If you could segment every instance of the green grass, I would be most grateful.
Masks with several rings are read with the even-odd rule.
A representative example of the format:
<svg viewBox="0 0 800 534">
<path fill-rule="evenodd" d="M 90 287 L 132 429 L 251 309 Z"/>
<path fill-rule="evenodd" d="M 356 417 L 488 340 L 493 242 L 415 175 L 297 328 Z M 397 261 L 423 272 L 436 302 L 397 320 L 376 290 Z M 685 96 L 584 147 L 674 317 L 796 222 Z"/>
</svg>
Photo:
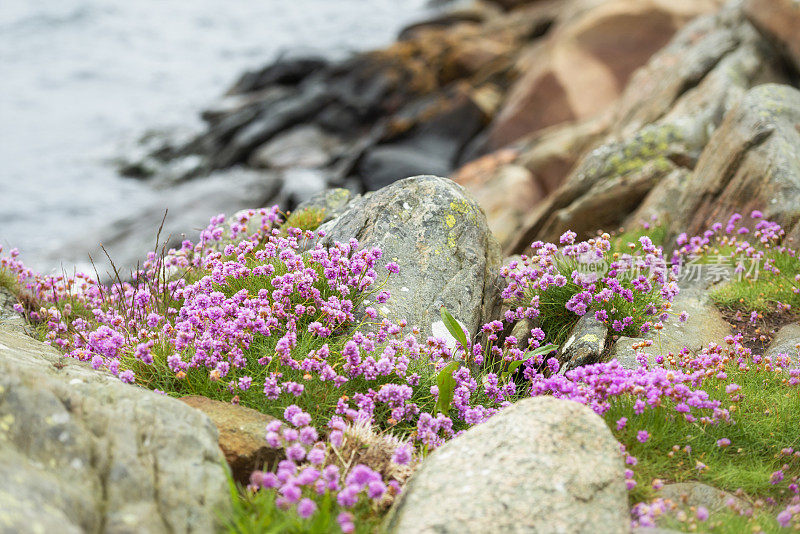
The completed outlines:
<svg viewBox="0 0 800 534">
<path fill-rule="evenodd" d="M 787 254 L 776 252 L 767 252 L 766 259 L 772 262 L 780 270 L 779 274 L 760 269 L 756 276 L 750 277 L 738 277 L 711 290 L 711 297 L 718 306 L 745 311 L 765 312 L 774 310 L 777 303 L 790 304 L 794 310 L 800 308 L 800 295 L 792 290 L 799 285 L 794 279 L 795 274 L 800 273 L 800 259 Z"/>
<path fill-rule="evenodd" d="M 772 497 L 779 503 L 792 496 L 787 488 L 790 478 L 800 475 L 800 459 L 780 455 L 782 448 L 800 448 L 800 388 L 784 384 L 780 375 L 770 371 L 756 370 L 742 371 L 730 364 L 728 371 L 728 382 L 709 377 L 702 388 L 714 399 L 722 401 L 723 408 L 735 404 L 734 422 L 709 425 L 688 422 L 670 406 L 663 406 L 636 416 L 632 410 L 633 400 L 628 398 L 615 401 L 604 417 L 617 438 L 639 462 L 633 469 L 637 485 L 630 493 L 631 503 L 649 501 L 659 495 L 651 486 L 653 479 L 662 479 L 665 483 L 697 481 L 731 492 L 741 488 L 752 500 Z M 724 387 L 730 383 L 740 384 L 744 399 L 732 404 Z M 735 532 L 741 520 L 732 517 L 724 519 L 716 532 Z M 770 475 L 784 466 L 788 464 L 783 482 L 776 485 L 770 483 Z M 636 439 L 638 430 L 647 430 L 651 436 L 645 444 Z M 616 430 L 616 421 L 623 416 L 629 418 L 624 430 Z M 722 438 L 728 438 L 732 444 L 725 448 L 718 447 L 716 441 Z M 698 469 L 698 462 L 705 464 L 706 468 Z"/>
<path fill-rule="evenodd" d="M 320 497 L 314 494 L 313 498 L 318 508 L 311 518 L 303 519 L 298 516 L 293 504 L 288 511 L 276 507 L 276 490 L 263 490 L 252 492 L 237 486 L 233 480 L 229 480 L 232 508 L 231 512 L 220 518 L 223 525 L 223 531 L 229 534 L 324 534 L 341 531 L 336 520 L 339 513 L 343 511 L 329 492 Z M 375 513 L 363 501 L 348 511 L 354 514 L 355 533 L 364 534 L 376 532 L 381 516 Z M 309 494 L 304 497 L 313 497 Z"/>
<path fill-rule="evenodd" d="M 742 516 L 737 512 L 729 509 L 725 509 L 715 513 L 704 523 L 696 520 L 696 510 L 685 510 L 687 517 L 682 521 L 672 515 L 664 517 L 658 524 L 663 528 L 672 529 L 681 532 L 694 531 L 717 534 L 736 534 L 761 532 L 768 534 L 786 533 L 789 529 L 781 528 L 771 510 L 755 510 L 752 517 Z"/>
<path fill-rule="evenodd" d="M 647 229 L 640 227 L 629 230 L 625 230 L 618 234 L 611 237 L 611 252 L 624 253 L 630 253 L 631 250 L 629 244 L 639 245 L 639 238 L 645 236 L 649 237 L 655 246 L 663 246 L 667 235 L 667 225 L 654 225 Z"/>
</svg>

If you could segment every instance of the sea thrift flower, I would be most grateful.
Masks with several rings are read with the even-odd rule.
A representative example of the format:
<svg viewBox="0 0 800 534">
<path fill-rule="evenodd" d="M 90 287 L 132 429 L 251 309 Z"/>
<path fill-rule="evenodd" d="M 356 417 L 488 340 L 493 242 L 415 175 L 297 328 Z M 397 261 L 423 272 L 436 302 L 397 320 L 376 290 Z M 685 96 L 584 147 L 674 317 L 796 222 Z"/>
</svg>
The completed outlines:
<svg viewBox="0 0 800 534">
<path fill-rule="evenodd" d="M 709 513 L 707 508 L 703 506 L 698 506 L 696 513 L 698 521 L 705 522 L 709 517 Z"/>
<path fill-rule="evenodd" d="M 312 500 L 308 498 L 304 498 L 297 504 L 297 511 L 298 515 L 304 519 L 306 519 L 313 515 L 317 508 L 316 503 Z"/>
<path fill-rule="evenodd" d="M 643 430 L 637 433 L 637 440 L 642 443 L 643 443 L 647 442 L 649 438 L 649 434 L 647 431 Z"/>
</svg>

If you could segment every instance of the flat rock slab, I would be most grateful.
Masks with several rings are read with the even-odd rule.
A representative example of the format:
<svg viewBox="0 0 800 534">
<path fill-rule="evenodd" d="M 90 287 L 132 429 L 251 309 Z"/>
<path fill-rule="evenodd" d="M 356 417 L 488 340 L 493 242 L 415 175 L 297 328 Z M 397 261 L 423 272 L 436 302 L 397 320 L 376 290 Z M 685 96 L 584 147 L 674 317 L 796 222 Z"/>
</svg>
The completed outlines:
<svg viewBox="0 0 800 534">
<path fill-rule="evenodd" d="M 791 368 L 800 366 L 798 359 L 800 340 L 800 324 L 793 323 L 784 326 L 778 331 L 764 355 L 770 357 L 774 360 L 779 354 L 786 354 L 791 358 L 792 362 Z"/>
<path fill-rule="evenodd" d="M 178 401 L 122 382 L 108 374 L 92 370 L 90 366 L 62 356 L 56 350 L 27 336 L 20 327 L 0 323 L 0 481 L 0 532 L 47 532 L 166 533 L 213 532 L 220 513 L 230 507 L 226 466 L 217 446 L 217 431 L 206 416 Z"/>
<path fill-rule="evenodd" d="M 235 481 L 246 485 L 252 471 L 268 468 L 283 458 L 282 452 L 267 445 L 265 437 L 267 424 L 276 418 L 244 406 L 214 400 L 201 396 L 186 396 L 179 399 L 188 405 L 206 414 L 219 430 L 219 446 L 232 470 Z"/>
<path fill-rule="evenodd" d="M 745 508 L 745 502 L 739 499 L 732 494 L 709 485 L 698 482 L 685 482 L 681 483 L 666 484 L 658 493 L 658 497 L 671 501 L 676 504 L 680 508 L 696 508 L 702 506 L 712 513 L 726 508 L 728 501 L 732 499 L 735 504 L 741 508 Z"/>
<path fill-rule="evenodd" d="M 678 353 L 686 347 L 695 353 L 712 342 L 723 345 L 725 337 L 732 334 L 730 326 L 711 302 L 706 290 L 696 286 L 683 287 L 681 291 L 674 299 L 671 314 L 660 332 L 652 331 L 641 338 L 620 337 L 610 352 L 610 358 L 616 358 L 623 368 L 634 369 L 639 367 L 633 346 L 645 339 L 653 340 L 653 345 L 641 350 L 652 355 L 659 354 Z M 684 311 L 688 313 L 687 322 L 680 322 L 677 315 Z"/>
<path fill-rule="evenodd" d="M 392 533 L 473 533 L 502 532 L 555 534 L 568 533 L 630 533 L 630 521 L 624 479 L 624 466 L 617 442 L 602 419 L 584 405 L 550 397 L 523 399 L 485 422 L 472 428 L 433 452 L 414 475 L 384 523 L 385 530 Z"/>
<path fill-rule="evenodd" d="M 569 337 L 562 348 L 559 359 L 562 364 L 560 371 L 562 374 L 572 369 L 599 361 L 605 348 L 608 331 L 607 327 L 601 322 L 596 320 L 593 313 L 587 313 L 581 317 L 575 325 Z"/>
</svg>

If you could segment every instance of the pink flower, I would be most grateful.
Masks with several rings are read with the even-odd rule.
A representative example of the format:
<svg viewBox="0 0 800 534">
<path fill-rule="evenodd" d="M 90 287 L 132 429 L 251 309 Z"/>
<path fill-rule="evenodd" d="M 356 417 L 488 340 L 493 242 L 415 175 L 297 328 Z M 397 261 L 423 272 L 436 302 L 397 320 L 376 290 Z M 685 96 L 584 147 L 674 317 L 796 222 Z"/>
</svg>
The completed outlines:
<svg viewBox="0 0 800 534">
<path fill-rule="evenodd" d="M 703 506 L 699 506 L 696 513 L 697 515 L 698 520 L 702 522 L 706 521 L 709 517 L 709 513 L 707 508 Z"/>
<path fill-rule="evenodd" d="M 306 519 L 312 515 L 316 511 L 317 507 L 316 503 L 312 500 L 308 498 L 304 498 L 297 504 L 297 512 L 300 517 Z"/>
</svg>

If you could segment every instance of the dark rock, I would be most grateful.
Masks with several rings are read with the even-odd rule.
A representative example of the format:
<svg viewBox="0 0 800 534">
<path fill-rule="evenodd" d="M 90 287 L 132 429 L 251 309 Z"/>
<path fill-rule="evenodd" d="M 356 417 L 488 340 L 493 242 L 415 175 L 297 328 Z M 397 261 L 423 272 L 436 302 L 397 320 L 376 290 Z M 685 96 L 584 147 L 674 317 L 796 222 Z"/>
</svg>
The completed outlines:
<svg viewBox="0 0 800 534">
<path fill-rule="evenodd" d="M 327 185 L 327 174 L 324 170 L 314 169 L 295 168 L 286 170 L 281 173 L 283 181 L 283 186 L 280 192 L 279 198 L 283 206 L 288 209 L 292 209 L 299 204 L 313 197 L 326 189 Z"/>
<path fill-rule="evenodd" d="M 382 145 L 369 150 L 362 160 L 358 169 L 364 185 L 367 190 L 376 190 L 389 185 L 404 178 L 424 174 L 432 174 L 446 176 L 451 172 L 452 168 L 446 158 L 436 154 L 428 154 L 412 146 L 394 145 Z"/>
<path fill-rule="evenodd" d="M 604 352 L 609 331 L 605 324 L 595 319 L 593 313 L 589 312 L 581 317 L 573 328 L 567 340 L 561 348 L 558 359 L 562 363 L 558 373 L 563 374 L 578 367 L 599 362 Z"/>
<path fill-rule="evenodd" d="M 342 143 L 334 137 L 327 134 L 318 127 L 311 125 L 302 125 L 280 134 L 270 141 L 259 147 L 250 155 L 248 162 L 249 166 L 278 169 L 282 169 L 294 167 L 307 168 L 316 168 L 328 166 L 334 159 L 338 151 L 342 151 Z"/>
<path fill-rule="evenodd" d="M 300 57 L 296 58 L 280 58 L 275 62 L 255 71 L 249 71 L 243 74 L 240 78 L 228 91 L 227 95 L 236 95 L 260 90 L 275 85 L 297 85 L 307 77 L 323 68 L 327 65 L 327 61 L 320 57 Z"/>
<path fill-rule="evenodd" d="M 312 85 L 309 89 L 293 96 L 279 100 L 262 111 L 252 120 L 237 130 L 229 142 L 210 158 L 212 167 L 220 169 L 228 167 L 246 160 L 250 152 L 280 132 L 305 120 L 317 113 L 331 99 L 330 95 L 320 88 Z"/>
<path fill-rule="evenodd" d="M 450 175 L 460 151 L 481 128 L 485 119 L 482 109 L 470 97 L 468 93 L 461 92 L 453 100 L 446 103 L 444 109 L 434 109 L 434 115 L 420 122 L 418 126 L 405 133 L 400 140 L 389 144 L 379 145 L 367 150 L 359 166 L 359 173 L 367 190 L 379 189 L 399 179 L 414 175 L 425 174 Z M 432 113 L 429 106 L 423 106 L 416 114 Z"/>
</svg>

